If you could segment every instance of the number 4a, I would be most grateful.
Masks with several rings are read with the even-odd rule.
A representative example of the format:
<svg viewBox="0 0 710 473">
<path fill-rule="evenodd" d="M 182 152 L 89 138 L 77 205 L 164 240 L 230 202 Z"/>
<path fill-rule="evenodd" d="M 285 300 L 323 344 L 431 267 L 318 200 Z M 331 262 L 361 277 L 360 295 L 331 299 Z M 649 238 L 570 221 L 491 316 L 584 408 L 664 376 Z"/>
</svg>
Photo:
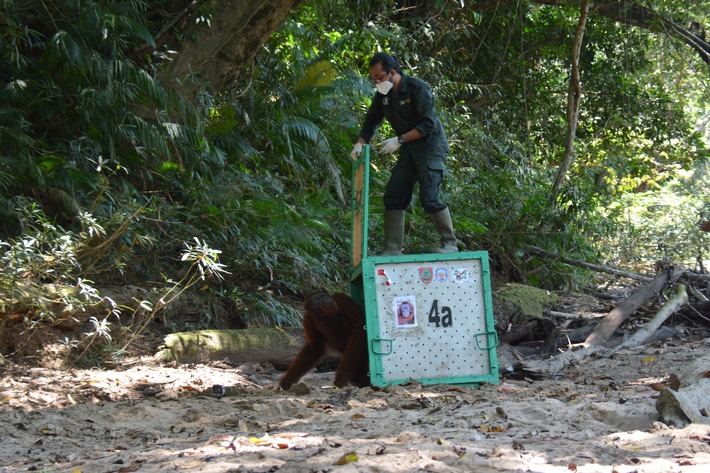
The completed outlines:
<svg viewBox="0 0 710 473">
<path fill-rule="evenodd" d="M 437 328 L 441 326 L 445 328 L 452 326 L 453 321 L 452 318 L 452 313 L 450 307 L 446 306 L 441 306 L 441 316 L 439 315 L 438 300 L 435 299 L 432 305 L 428 315 L 429 323 L 434 324 Z"/>
</svg>

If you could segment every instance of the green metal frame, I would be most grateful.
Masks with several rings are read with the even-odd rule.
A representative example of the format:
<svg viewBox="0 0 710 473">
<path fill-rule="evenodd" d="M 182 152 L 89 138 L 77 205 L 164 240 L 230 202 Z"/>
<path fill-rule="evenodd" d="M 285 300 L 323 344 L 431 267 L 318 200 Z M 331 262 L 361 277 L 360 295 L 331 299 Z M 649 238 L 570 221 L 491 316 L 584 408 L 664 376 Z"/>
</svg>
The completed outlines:
<svg viewBox="0 0 710 473">
<path fill-rule="evenodd" d="M 411 381 L 411 379 L 386 379 L 383 373 L 383 357 L 391 355 L 393 342 L 390 338 L 380 338 L 378 333 L 373 333 L 379 325 L 379 311 L 377 305 L 376 289 L 377 281 L 375 266 L 384 263 L 406 263 L 431 262 L 434 255 L 437 262 L 478 259 L 481 264 L 483 297 L 486 331 L 474 334 L 473 338 L 478 349 L 489 351 L 489 368 L 488 373 L 468 376 L 417 378 L 417 381 L 423 384 L 453 384 L 476 385 L 482 383 L 498 384 L 499 380 L 498 365 L 496 349 L 498 345 L 497 333 L 494 328 L 495 324 L 492 305 L 492 292 L 490 284 L 490 269 L 487 251 L 475 251 L 444 254 L 385 256 L 369 256 L 363 259 L 362 270 L 364 305 L 368 335 L 368 350 L 369 354 L 371 383 L 376 386 L 383 386 L 401 384 Z"/>
</svg>

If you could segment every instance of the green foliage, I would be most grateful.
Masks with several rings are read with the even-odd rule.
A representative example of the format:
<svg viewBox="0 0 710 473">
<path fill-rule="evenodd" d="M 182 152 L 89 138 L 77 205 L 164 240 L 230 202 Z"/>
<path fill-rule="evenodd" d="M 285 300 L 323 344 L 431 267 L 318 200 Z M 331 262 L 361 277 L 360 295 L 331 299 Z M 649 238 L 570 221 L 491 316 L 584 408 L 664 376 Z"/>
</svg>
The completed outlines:
<svg viewBox="0 0 710 473">
<path fill-rule="evenodd" d="M 23 216 L 26 230 L 24 237 L 0 242 L 0 311 L 15 317 L 4 316 L 0 325 L 0 338 L 5 346 L 8 339 L 14 339 L 11 352 L 33 356 L 27 350 L 33 340 L 38 339 L 35 345 L 42 346 L 54 327 L 81 326 L 81 319 L 87 320 L 90 331 L 60 341 L 65 347 L 65 361 L 73 356 L 73 362 L 99 364 L 109 358 L 118 359 L 162 310 L 199 283 L 212 278 L 221 279 L 227 272 L 219 259 L 219 252 L 197 238 L 183 249 L 180 260 L 188 263 L 188 268 L 178 281 L 168 280 L 165 288 L 155 304 L 145 300 L 139 301 L 136 307 L 119 306 L 110 298 L 101 296 L 93 282 L 77 276 L 82 272 L 79 254 L 92 247 L 96 237 L 106 237 L 104 229 L 93 216 L 86 214 L 81 215 L 85 230 L 77 234 L 52 224 L 34 204 L 18 209 Z M 117 327 L 123 341 L 115 345 L 114 332 Z M 121 324 L 121 315 L 128 316 L 130 322 Z"/>
<path fill-rule="evenodd" d="M 0 241 L 0 310 L 4 313 L 20 314 L 22 326 L 20 341 L 16 343 L 14 349 L 20 351 L 36 336 L 41 339 L 43 330 L 72 320 L 76 311 L 93 311 L 104 302 L 89 281 L 77 277 L 81 270 L 78 255 L 95 234 L 104 234 L 104 230 L 88 215 L 82 216 L 86 224 L 87 231 L 76 234 L 53 225 L 35 205 L 29 205 L 19 209 L 26 230 L 24 236 L 14 240 Z M 110 306 L 101 320 L 91 317 L 95 331 L 86 335 L 85 350 L 99 337 L 110 341 L 108 318 L 119 318 L 114 306 Z M 0 324 L 0 333 L 4 339 L 12 334 L 11 327 L 13 322 L 6 315 Z M 82 342 L 75 340 L 65 342 L 72 348 L 78 347 Z"/>
<path fill-rule="evenodd" d="M 697 164 L 693 170 L 680 173 L 665 187 L 639 194 L 625 194 L 606 208 L 607 218 L 620 224 L 612 234 L 600 234 L 599 247 L 604 248 L 608 255 L 621 266 L 641 269 L 654 266 L 658 261 L 667 264 L 681 264 L 696 271 L 706 270 L 710 269 L 710 242 L 706 233 L 701 232 L 698 227 L 699 222 L 710 218 L 710 161 L 706 160 Z"/>
<path fill-rule="evenodd" d="M 0 3 L 0 35 L 3 39 L 0 67 L 4 86 L 0 91 L 0 141 L 3 145 L 0 154 L 4 164 L 0 173 L 0 189 L 5 196 L 31 196 L 43 202 L 46 212 L 68 219 L 75 217 L 77 203 L 87 205 L 83 196 L 106 190 L 106 178 L 117 193 L 138 185 L 145 191 L 153 178 L 153 169 L 170 159 L 204 172 L 210 153 L 201 136 L 201 122 L 188 103 L 154 78 L 141 66 L 128 57 L 133 48 L 154 42 L 143 23 L 146 4 L 139 2 L 79 2 L 67 0 L 36 9 L 20 7 L 10 0 Z M 66 194 L 75 204 L 68 207 L 52 197 Z M 54 195 L 45 191 L 56 188 Z"/>
</svg>

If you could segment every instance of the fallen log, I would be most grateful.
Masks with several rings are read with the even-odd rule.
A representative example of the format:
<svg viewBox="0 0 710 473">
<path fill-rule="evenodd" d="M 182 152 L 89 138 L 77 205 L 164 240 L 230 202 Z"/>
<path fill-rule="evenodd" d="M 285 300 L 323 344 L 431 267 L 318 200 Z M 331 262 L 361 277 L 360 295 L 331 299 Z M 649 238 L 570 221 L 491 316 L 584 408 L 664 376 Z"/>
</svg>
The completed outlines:
<svg viewBox="0 0 710 473">
<path fill-rule="evenodd" d="M 653 318 L 619 346 L 617 349 L 632 347 L 639 345 L 651 336 L 665 321 L 670 315 L 677 311 L 680 307 L 686 303 L 688 299 L 688 295 L 683 284 L 678 284 L 676 288 L 676 296 L 667 302 L 657 313 Z"/>
<path fill-rule="evenodd" d="M 684 279 L 689 281 L 693 281 L 710 282 L 710 274 L 706 274 L 698 273 L 690 271 L 682 271 L 679 276 L 679 278 Z"/>
<path fill-rule="evenodd" d="M 181 363 L 202 363 L 219 360 L 227 360 L 234 363 L 257 362 L 267 362 L 281 367 L 288 366 L 303 344 L 302 330 L 287 331 L 270 328 L 256 328 L 254 329 L 220 330 L 204 330 L 192 332 L 183 332 L 170 334 L 166 336 L 160 350 L 155 356 L 157 360 L 165 362 L 174 361 Z"/>
<path fill-rule="evenodd" d="M 520 361 L 520 369 L 526 376 L 536 379 L 547 379 L 551 378 L 567 367 L 573 364 L 578 364 L 586 358 L 596 353 L 608 350 L 602 347 L 587 347 L 576 350 L 569 350 L 551 358 L 543 359 L 528 359 Z"/>
<path fill-rule="evenodd" d="M 608 313 L 587 338 L 583 344 L 587 346 L 600 346 L 606 343 L 617 328 L 631 315 L 640 307 L 657 294 L 671 281 L 675 279 L 684 272 L 678 271 L 669 276 L 668 272 L 662 270 L 649 284 L 640 287 L 633 291 L 631 295 Z"/>
</svg>

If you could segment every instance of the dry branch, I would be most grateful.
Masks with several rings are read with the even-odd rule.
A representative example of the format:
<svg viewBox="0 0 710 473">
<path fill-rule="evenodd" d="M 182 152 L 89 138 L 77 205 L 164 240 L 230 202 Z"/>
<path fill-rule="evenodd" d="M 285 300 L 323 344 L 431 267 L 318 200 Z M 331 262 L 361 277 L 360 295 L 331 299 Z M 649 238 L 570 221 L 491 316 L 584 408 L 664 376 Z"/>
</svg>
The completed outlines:
<svg viewBox="0 0 710 473">
<path fill-rule="evenodd" d="M 581 267 L 595 271 L 633 279 L 645 282 L 649 282 L 653 280 L 653 278 L 605 265 L 599 265 L 577 260 L 547 251 L 541 248 L 533 246 L 528 246 L 527 249 L 532 253 L 548 258 L 559 260 L 573 266 Z"/>
<path fill-rule="evenodd" d="M 710 282 L 710 274 L 703 274 L 690 271 L 683 271 L 679 277 L 688 281 L 695 281 Z"/>
<path fill-rule="evenodd" d="M 590 320 L 596 318 L 604 317 L 604 314 L 588 314 L 590 315 L 569 313 L 554 311 L 549 311 L 549 314 L 554 317 L 567 319 L 578 320 Z"/>
<path fill-rule="evenodd" d="M 708 302 L 708 298 L 701 292 L 696 288 L 692 286 L 688 288 L 689 292 L 698 299 L 704 302 Z"/>
</svg>

